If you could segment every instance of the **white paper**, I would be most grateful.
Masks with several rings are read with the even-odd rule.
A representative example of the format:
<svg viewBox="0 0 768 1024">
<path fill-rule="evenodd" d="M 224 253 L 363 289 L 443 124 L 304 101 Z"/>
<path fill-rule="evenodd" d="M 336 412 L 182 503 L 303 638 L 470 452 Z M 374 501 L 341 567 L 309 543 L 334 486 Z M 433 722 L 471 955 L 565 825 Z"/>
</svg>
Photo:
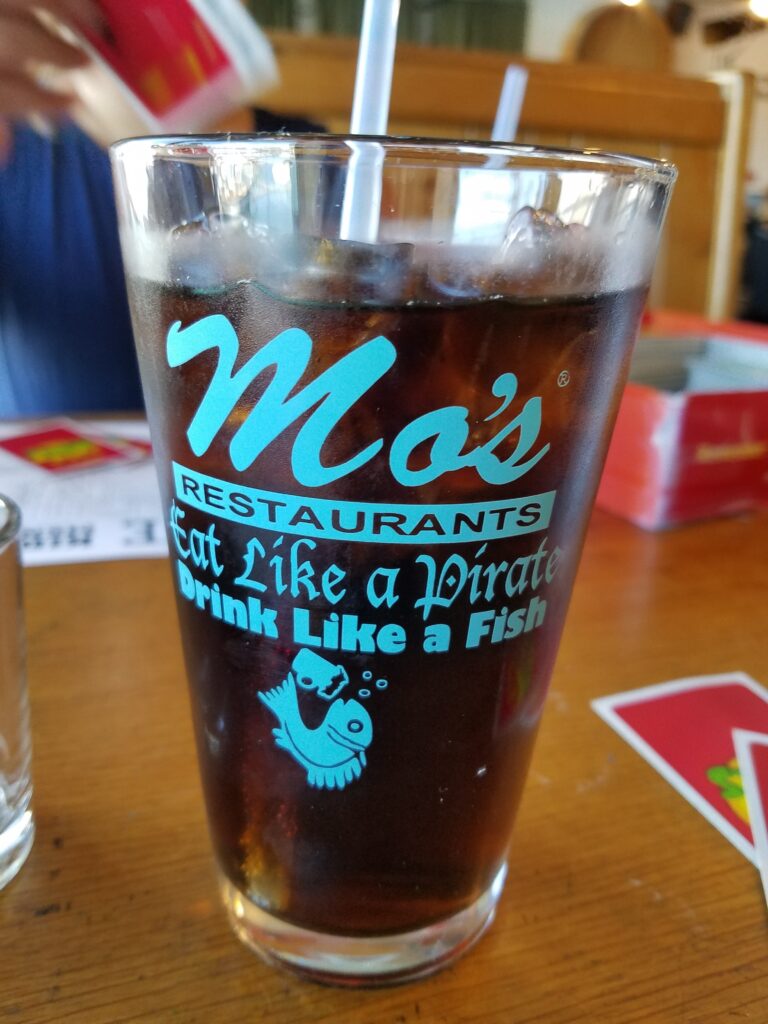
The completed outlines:
<svg viewBox="0 0 768 1024">
<path fill-rule="evenodd" d="M 19 505 L 22 515 L 21 551 L 23 565 L 32 566 L 166 556 L 167 551 L 160 495 L 152 459 L 89 469 L 70 474 L 52 474 L 0 449 L 0 489 Z M 150 437 L 145 421 L 100 420 L 92 423 L 77 421 L 82 431 L 146 441 Z M 34 429 L 31 423 L 0 422 L 0 438 L 7 438 Z"/>
<path fill-rule="evenodd" d="M 768 903 L 768 832 L 767 809 L 763 806 L 760 788 L 752 757 L 752 749 L 754 745 L 768 746 L 768 735 L 736 728 L 733 732 L 734 744 L 743 788 L 747 804 L 757 860 L 766 900 Z"/>
</svg>

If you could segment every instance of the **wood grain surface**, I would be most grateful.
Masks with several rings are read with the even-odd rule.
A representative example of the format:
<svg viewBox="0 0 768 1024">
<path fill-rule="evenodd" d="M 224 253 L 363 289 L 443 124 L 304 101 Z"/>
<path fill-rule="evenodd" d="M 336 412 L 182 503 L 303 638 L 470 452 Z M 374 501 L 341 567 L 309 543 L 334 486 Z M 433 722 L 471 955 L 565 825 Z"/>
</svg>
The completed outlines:
<svg viewBox="0 0 768 1024">
<path fill-rule="evenodd" d="M 589 709 L 589 698 L 685 675 L 742 669 L 768 684 L 768 516 L 704 523 L 653 537 L 603 513 L 593 521 L 512 851 L 508 885 L 493 928 L 467 957 L 440 975 L 404 988 L 353 993 L 315 986 L 264 966 L 233 939 L 218 904 L 197 776 L 168 569 L 164 562 L 110 563 L 30 570 L 26 582 L 38 835 L 28 864 L 0 897 L 0 1020 L 30 1024 L 150 1024 L 233 1024 L 243 1022 L 350 1024 L 514 1024 L 705 1024 L 768 1019 L 766 917 L 757 872 Z"/>
</svg>

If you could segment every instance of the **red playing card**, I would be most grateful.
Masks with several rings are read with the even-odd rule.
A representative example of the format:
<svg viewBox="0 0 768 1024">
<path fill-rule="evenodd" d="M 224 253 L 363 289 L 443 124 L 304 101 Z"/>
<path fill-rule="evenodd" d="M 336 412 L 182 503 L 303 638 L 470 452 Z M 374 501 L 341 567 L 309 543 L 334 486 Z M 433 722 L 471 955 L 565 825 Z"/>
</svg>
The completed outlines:
<svg viewBox="0 0 768 1024">
<path fill-rule="evenodd" d="M 116 463 L 123 463 L 129 459 L 136 459 L 135 453 L 128 454 L 120 448 L 63 425 L 51 425 L 0 440 L 0 448 L 23 460 L 51 473 L 64 473 Z"/>
<path fill-rule="evenodd" d="M 733 729 L 744 729 L 768 733 L 768 691 L 742 672 L 723 675 L 692 677 L 600 699 L 592 703 L 594 710 L 625 739 L 742 852 L 755 863 L 756 856 L 734 748 Z"/>
</svg>

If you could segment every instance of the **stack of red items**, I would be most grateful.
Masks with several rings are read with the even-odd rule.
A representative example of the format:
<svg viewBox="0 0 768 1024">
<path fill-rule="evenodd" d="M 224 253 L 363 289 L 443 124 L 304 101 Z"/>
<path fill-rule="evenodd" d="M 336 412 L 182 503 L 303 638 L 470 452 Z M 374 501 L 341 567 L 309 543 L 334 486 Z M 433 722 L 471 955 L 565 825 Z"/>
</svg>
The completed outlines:
<svg viewBox="0 0 768 1024">
<path fill-rule="evenodd" d="M 664 528 L 697 519 L 740 512 L 768 503 L 768 327 L 736 321 L 718 323 L 685 314 L 657 313 L 648 318 L 636 351 L 628 384 L 622 401 L 597 498 L 597 505 L 648 529 Z"/>
</svg>

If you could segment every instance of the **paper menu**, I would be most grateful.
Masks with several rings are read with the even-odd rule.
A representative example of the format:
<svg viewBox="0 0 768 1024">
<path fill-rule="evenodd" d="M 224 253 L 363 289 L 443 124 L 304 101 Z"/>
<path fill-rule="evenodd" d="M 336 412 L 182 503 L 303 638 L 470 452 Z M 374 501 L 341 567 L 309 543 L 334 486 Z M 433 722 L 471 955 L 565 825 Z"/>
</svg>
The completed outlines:
<svg viewBox="0 0 768 1024">
<path fill-rule="evenodd" d="M 21 553 L 24 566 L 33 566 L 134 558 L 163 557 L 167 554 L 162 507 L 152 458 L 135 461 L 124 460 L 97 468 L 74 473 L 52 474 L 0 448 L 0 490 L 18 503 L 22 513 Z M 150 435 L 145 421 L 101 420 L 96 423 L 79 422 L 80 427 L 106 437 L 112 435 L 146 442 Z M 28 423 L 0 422 L 0 439 L 15 437 L 33 427 Z"/>
</svg>

